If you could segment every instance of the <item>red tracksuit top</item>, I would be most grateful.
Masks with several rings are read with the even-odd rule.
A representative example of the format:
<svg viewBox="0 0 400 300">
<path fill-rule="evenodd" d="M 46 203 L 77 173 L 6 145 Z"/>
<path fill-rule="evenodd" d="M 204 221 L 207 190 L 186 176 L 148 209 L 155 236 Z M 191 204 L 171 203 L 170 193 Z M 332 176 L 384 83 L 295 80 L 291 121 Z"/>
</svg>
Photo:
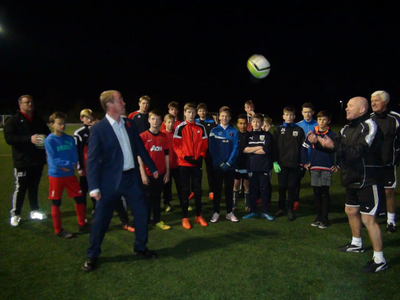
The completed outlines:
<svg viewBox="0 0 400 300">
<path fill-rule="evenodd" d="M 187 121 L 183 121 L 183 122 L 179 124 L 175 130 L 173 141 L 173 146 L 176 153 L 178 157 L 178 162 L 179 166 L 186 166 L 191 167 L 195 166 L 184 160 L 184 156 L 192 156 L 196 159 L 201 156 L 205 158 L 208 145 L 208 137 L 204 126 L 199 123 L 195 122 L 191 123 Z"/>
</svg>

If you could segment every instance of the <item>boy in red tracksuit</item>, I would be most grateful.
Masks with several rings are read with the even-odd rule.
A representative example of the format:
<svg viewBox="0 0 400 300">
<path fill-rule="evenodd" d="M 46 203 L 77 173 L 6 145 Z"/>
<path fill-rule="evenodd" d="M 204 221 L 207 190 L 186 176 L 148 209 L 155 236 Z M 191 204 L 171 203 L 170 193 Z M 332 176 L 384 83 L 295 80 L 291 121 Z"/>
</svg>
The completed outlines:
<svg viewBox="0 0 400 300">
<path fill-rule="evenodd" d="M 203 125 L 195 122 L 196 110 L 195 104 L 191 103 L 187 103 L 184 107 L 184 113 L 186 120 L 178 125 L 174 134 L 173 147 L 177 155 L 180 172 L 182 188 L 182 201 L 181 205 L 183 214 L 182 225 L 185 229 L 190 229 L 191 225 L 188 219 L 188 200 L 190 193 L 190 188 L 192 185 L 195 196 L 195 222 L 203 226 L 208 226 L 208 224 L 201 215 L 202 209 L 201 196 L 202 198 L 202 162 L 205 157 L 208 146 L 208 139 L 206 131 Z"/>
<path fill-rule="evenodd" d="M 172 198 L 172 179 L 174 179 L 177 192 L 180 204 L 182 200 L 182 189 L 181 184 L 179 167 L 178 160 L 177 156 L 173 148 L 173 143 L 174 127 L 175 117 L 171 114 L 167 114 L 164 118 L 165 130 L 160 131 L 167 135 L 169 144 L 170 173 L 170 180 L 164 184 L 163 192 L 165 211 L 168 212 L 172 210 L 171 202 Z"/>
</svg>

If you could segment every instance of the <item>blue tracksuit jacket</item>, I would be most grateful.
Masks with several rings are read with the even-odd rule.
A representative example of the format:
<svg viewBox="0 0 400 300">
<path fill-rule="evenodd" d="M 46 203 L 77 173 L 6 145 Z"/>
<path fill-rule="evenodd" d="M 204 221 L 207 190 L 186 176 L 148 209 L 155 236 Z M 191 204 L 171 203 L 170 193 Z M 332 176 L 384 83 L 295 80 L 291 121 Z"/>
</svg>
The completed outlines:
<svg viewBox="0 0 400 300">
<path fill-rule="evenodd" d="M 238 132 L 233 126 L 229 124 L 225 130 L 220 124 L 218 126 L 214 127 L 211 131 L 209 139 L 209 150 L 212 157 L 213 162 L 213 166 L 219 168 L 222 163 L 227 163 L 232 167 L 228 168 L 231 170 L 235 170 L 236 163 L 239 151 L 239 143 Z"/>
</svg>

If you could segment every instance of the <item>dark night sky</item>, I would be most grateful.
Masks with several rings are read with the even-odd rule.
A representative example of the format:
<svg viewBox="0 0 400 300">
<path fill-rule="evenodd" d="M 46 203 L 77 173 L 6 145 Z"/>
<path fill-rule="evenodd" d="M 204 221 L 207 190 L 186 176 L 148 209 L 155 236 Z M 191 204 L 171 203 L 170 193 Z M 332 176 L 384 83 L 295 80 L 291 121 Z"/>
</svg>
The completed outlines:
<svg viewBox="0 0 400 300">
<path fill-rule="evenodd" d="M 257 111 L 279 116 L 284 105 L 291 104 L 300 109 L 302 102 L 311 101 L 316 105 L 316 110 L 329 109 L 337 116 L 340 112 L 340 101 L 359 95 L 367 97 L 376 89 L 386 89 L 392 96 L 392 108 L 397 108 L 400 88 L 398 84 L 400 52 L 398 37 L 400 27 L 396 10 L 389 1 L 362 2 L 273 0 L 257 1 L 117 1 L 16 1 L 0 4 L 0 22 L 4 32 L 0 35 L 1 114 L 18 107 L 16 101 L 21 94 L 32 94 L 36 101 L 36 106 L 44 111 L 61 110 L 68 111 L 74 104 L 99 110 L 98 97 L 103 90 L 116 89 L 122 92 L 129 112 L 137 109 L 137 98 L 147 93 L 153 100 L 152 107 L 165 110 L 168 102 L 176 100 L 182 105 L 186 102 L 205 102 L 213 112 L 223 105 L 230 105 L 236 113 L 242 112 L 244 102 L 250 98 L 255 102 Z M 271 74 L 257 83 L 251 82 L 245 61 L 254 53 L 261 53 L 271 62 Z"/>
</svg>

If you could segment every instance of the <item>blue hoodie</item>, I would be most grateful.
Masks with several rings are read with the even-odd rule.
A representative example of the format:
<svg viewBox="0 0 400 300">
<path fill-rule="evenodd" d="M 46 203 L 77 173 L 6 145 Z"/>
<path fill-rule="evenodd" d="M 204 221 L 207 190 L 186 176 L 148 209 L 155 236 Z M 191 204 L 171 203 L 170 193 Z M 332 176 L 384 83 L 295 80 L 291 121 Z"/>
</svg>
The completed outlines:
<svg viewBox="0 0 400 300">
<path fill-rule="evenodd" d="M 220 124 L 211 130 L 209 141 L 209 150 L 212 157 L 213 162 L 213 166 L 219 168 L 222 163 L 228 163 L 230 166 L 229 170 L 235 170 L 236 163 L 239 152 L 239 143 L 238 132 L 233 126 L 229 124 L 225 130 Z"/>
<path fill-rule="evenodd" d="M 52 177 L 65 177 L 74 176 L 74 165 L 78 163 L 78 158 L 77 149 L 74 138 L 66 134 L 64 134 L 60 137 L 54 134 L 51 134 L 46 137 L 45 142 L 45 147 L 47 155 L 48 169 L 48 175 Z M 67 172 L 63 171 L 59 168 L 65 168 L 70 170 Z"/>
</svg>

